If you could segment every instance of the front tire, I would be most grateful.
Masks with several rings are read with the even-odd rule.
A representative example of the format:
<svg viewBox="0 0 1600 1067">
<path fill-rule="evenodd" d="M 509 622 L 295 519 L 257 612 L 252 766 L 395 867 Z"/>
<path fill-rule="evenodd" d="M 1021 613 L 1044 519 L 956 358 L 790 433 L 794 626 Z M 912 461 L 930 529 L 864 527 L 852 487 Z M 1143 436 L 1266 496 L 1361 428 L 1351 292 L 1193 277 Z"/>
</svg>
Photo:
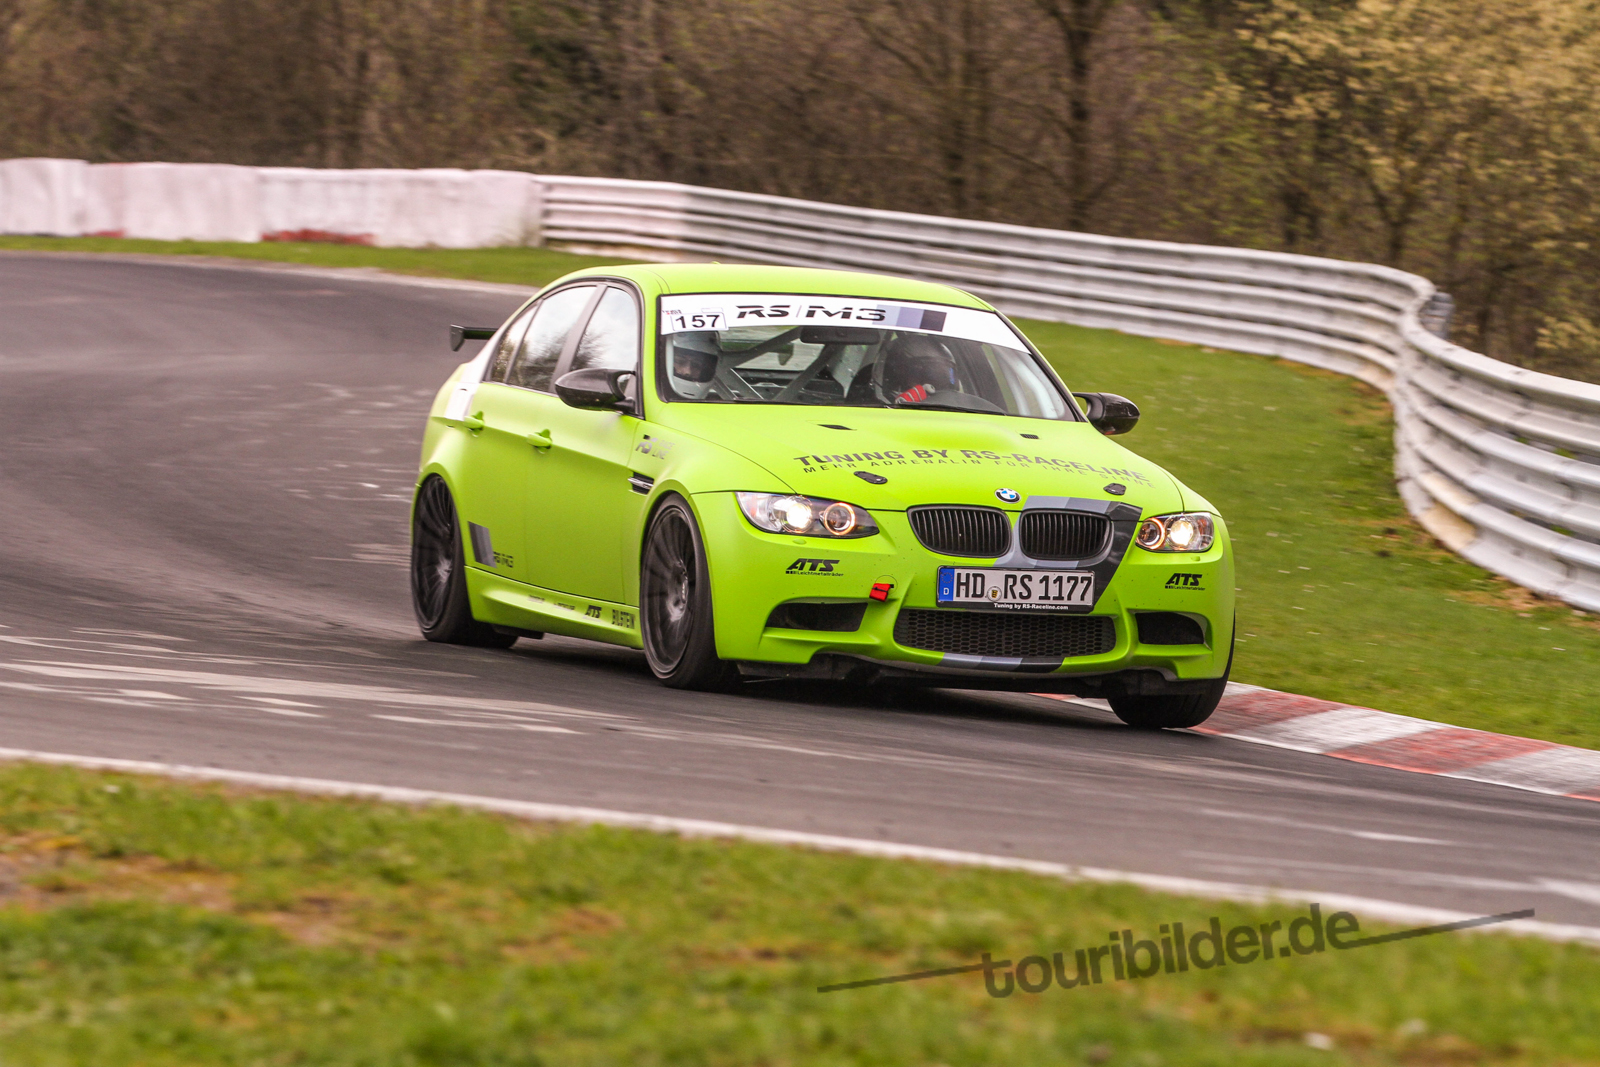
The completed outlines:
<svg viewBox="0 0 1600 1067">
<path fill-rule="evenodd" d="M 641 565 L 640 592 L 642 640 L 650 668 L 659 681 L 671 688 L 706 691 L 725 691 L 738 681 L 737 667 L 717 657 L 706 552 L 693 514 L 685 501 L 675 495 L 665 500 L 653 515 L 646 537 Z"/>
<path fill-rule="evenodd" d="M 517 635 L 500 633 L 472 617 L 466 585 L 466 570 L 457 514 L 452 495 L 444 480 L 436 475 L 428 478 L 418 492 L 413 518 L 410 582 L 414 610 L 423 636 L 428 641 L 479 647 L 508 648 L 517 641 Z"/>
<path fill-rule="evenodd" d="M 1230 653 L 1224 675 L 1196 693 L 1173 695 L 1147 696 L 1111 696 L 1107 701 L 1119 719 L 1131 727 L 1148 730 L 1189 728 L 1200 725 L 1211 716 L 1225 693 L 1234 655 L 1234 642 L 1230 638 Z"/>
</svg>

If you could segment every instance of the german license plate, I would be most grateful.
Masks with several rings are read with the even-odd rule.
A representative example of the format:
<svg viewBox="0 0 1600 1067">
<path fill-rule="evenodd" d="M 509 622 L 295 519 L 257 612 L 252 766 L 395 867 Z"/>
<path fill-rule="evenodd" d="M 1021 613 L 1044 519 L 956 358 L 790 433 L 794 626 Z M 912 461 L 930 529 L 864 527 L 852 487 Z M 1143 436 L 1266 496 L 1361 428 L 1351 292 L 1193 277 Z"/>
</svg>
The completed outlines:
<svg viewBox="0 0 1600 1067">
<path fill-rule="evenodd" d="M 1092 606 L 1094 599 L 1094 576 L 1092 572 L 1071 571 L 1016 570 L 987 568 L 940 567 L 938 571 L 936 603 L 959 605 L 987 605 L 998 608 L 1028 610 L 1056 610 Z"/>
</svg>

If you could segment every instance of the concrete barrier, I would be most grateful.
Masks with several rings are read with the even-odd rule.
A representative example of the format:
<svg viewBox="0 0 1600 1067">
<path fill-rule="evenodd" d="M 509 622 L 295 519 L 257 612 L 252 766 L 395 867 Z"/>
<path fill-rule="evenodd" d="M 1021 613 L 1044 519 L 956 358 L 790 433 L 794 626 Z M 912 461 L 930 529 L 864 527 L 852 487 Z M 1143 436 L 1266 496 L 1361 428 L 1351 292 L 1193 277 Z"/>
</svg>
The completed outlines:
<svg viewBox="0 0 1600 1067">
<path fill-rule="evenodd" d="M 260 195 L 263 240 L 329 240 L 389 247 L 470 248 L 528 244 L 538 242 L 538 185 L 525 173 L 498 171 L 468 171 L 451 169 L 326 171 L 301 168 L 261 168 Z"/>
<path fill-rule="evenodd" d="M 0 233 L 57 236 L 74 236 L 84 232 L 84 211 L 89 165 L 80 160 L 23 158 L 0 160 Z"/>
<path fill-rule="evenodd" d="M 129 163 L 96 165 L 88 168 L 83 216 L 84 233 L 161 240 L 239 241 L 253 242 L 261 239 L 258 168 L 216 164 Z"/>
</svg>

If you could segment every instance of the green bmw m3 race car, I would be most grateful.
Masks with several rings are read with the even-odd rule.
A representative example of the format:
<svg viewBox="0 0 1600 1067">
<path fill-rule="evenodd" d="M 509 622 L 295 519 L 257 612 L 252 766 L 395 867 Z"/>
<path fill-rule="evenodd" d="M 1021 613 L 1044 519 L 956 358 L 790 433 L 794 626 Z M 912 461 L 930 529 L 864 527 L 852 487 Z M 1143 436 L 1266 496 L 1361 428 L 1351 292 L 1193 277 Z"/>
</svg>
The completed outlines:
<svg viewBox="0 0 1600 1067">
<path fill-rule="evenodd" d="M 1071 393 L 1020 330 L 984 301 L 950 286 L 875 275 L 805 268 L 660 264 L 581 270 L 550 285 L 497 328 L 452 327 L 453 342 L 488 341 L 439 391 L 427 423 L 413 511 L 412 596 L 423 635 L 433 641 L 501 647 L 549 632 L 642 649 L 660 681 L 684 689 L 722 689 L 741 679 L 806 678 L 1066 693 L 1104 698 L 1126 723 L 1147 728 L 1195 726 L 1217 706 L 1232 664 L 1235 573 L 1225 525 L 1210 504 L 1165 471 L 1109 439 L 1134 428 L 1138 408 L 1111 393 Z"/>
</svg>

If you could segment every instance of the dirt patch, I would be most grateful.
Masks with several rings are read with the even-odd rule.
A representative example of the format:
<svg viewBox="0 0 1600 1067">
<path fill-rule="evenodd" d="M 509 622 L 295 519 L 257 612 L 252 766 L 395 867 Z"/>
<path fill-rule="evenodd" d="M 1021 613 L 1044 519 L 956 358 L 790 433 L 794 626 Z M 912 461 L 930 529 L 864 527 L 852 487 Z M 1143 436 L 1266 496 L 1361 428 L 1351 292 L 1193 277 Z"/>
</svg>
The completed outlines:
<svg viewBox="0 0 1600 1067">
<path fill-rule="evenodd" d="M 1497 576 L 1492 576 L 1484 581 L 1490 588 L 1478 590 L 1464 590 L 1453 593 L 1452 598 L 1465 603 L 1494 607 L 1511 611 L 1523 618 L 1534 618 L 1591 633 L 1600 633 L 1600 616 L 1573 608 L 1561 601 L 1546 597 Z"/>
<path fill-rule="evenodd" d="M 273 926 L 298 943 L 319 946 L 349 936 L 342 921 L 343 904 L 326 895 L 307 895 L 287 911 L 261 911 L 243 906 L 236 900 L 239 877 L 149 856 L 97 858 L 76 838 L 16 835 L 0 838 L 0 906 L 39 911 L 94 902 L 136 900 L 227 914 Z"/>
<path fill-rule="evenodd" d="M 1514 1046 L 1498 1048 L 1483 1048 L 1453 1034 L 1418 1036 L 1395 1035 L 1382 1036 L 1363 1030 L 1334 1030 L 1313 1034 L 1297 1029 L 1274 1027 L 1246 1029 L 1240 1036 L 1245 1042 L 1265 1044 L 1288 1044 L 1327 1047 L 1355 1057 L 1358 1062 L 1366 1062 L 1375 1056 L 1383 1062 L 1395 1061 L 1417 1067 L 1450 1067 L 1454 1065 L 1495 1063 L 1518 1058 L 1523 1050 Z M 1324 1046 L 1320 1042 L 1331 1038 L 1331 1046 Z"/>
<path fill-rule="evenodd" d="M 1392 405 L 1381 391 L 1367 383 L 1356 379 L 1345 379 L 1353 395 L 1335 404 L 1332 412 L 1345 424 L 1356 427 L 1392 426 L 1394 417 Z"/>
<path fill-rule="evenodd" d="M 37 834 L 0 836 L 0 907 L 34 912 L 104 901 L 140 901 L 178 907 L 194 908 L 273 928 L 296 944 L 317 948 L 335 946 L 372 949 L 404 942 L 414 931 L 417 916 L 438 907 L 468 914 L 476 924 L 489 929 L 505 923 L 506 913 L 524 908 L 513 896 L 479 892 L 466 902 L 435 886 L 353 888 L 246 883 L 240 876 L 147 856 L 98 857 L 77 837 Z M 573 943 L 614 933 L 627 925 L 622 915 L 590 905 L 580 905 L 541 915 L 531 924 L 536 932 L 507 942 L 502 951 L 513 958 L 554 962 L 579 958 L 586 954 Z"/>
<path fill-rule="evenodd" d="M 99 900 L 152 900 L 169 905 L 198 907 L 215 911 L 232 911 L 231 890 L 236 878 L 148 857 L 105 859 L 95 858 L 78 838 L 51 835 L 14 835 L 0 838 L 0 905 L 39 910 Z"/>
</svg>

